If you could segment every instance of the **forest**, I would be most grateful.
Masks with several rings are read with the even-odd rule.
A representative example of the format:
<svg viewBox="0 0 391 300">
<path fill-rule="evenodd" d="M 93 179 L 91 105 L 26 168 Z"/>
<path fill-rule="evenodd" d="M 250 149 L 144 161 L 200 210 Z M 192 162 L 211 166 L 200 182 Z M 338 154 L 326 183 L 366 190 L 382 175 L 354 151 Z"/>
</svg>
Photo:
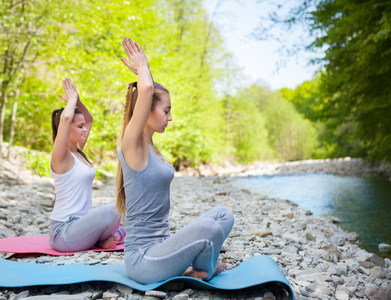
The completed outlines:
<svg viewBox="0 0 391 300">
<path fill-rule="evenodd" d="M 94 124 L 85 152 L 94 163 L 110 171 L 115 170 L 123 112 L 123 107 L 128 83 L 137 79 L 118 60 L 124 55 L 120 42 L 127 35 L 140 43 L 148 57 L 154 79 L 168 88 L 171 96 L 173 120 L 165 133 L 156 137 L 156 145 L 177 170 L 205 163 L 219 164 L 229 160 L 241 163 L 263 160 L 289 161 L 320 158 L 361 157 L 367 160 L 391 160 L 391 2 L 379 0 L 354 1 L 350 0 L 325 0 L 299 1 L 296 10 L 274 20 L 290 26 L 295 22 L 306 22 L 313 38 L 306 47 L 308 51 L 321 51 L 320 68 L 312 80 L 304 82 L 294 89 L 285 88 L 275 91 L 256 83 L 249 86 L 239 86 L 235 83 L 240 73 L 228 67 L 232 58 L 225 48 L 221 34 L 203 7 L 203 0 L 68 0 L 3 0 L 0 9 L 0 84 L 0 154 L 7 157 L 11 144 L 50 153 L 52 146 L 50 114 L 53 110 L 66 105 L 58 96 L 62 92 L 61 78 L 68 77 L 75 81 L 81 98 L 94 115 Z M 43 157 L 30 157 L 32 161 Z"/>
</svg>

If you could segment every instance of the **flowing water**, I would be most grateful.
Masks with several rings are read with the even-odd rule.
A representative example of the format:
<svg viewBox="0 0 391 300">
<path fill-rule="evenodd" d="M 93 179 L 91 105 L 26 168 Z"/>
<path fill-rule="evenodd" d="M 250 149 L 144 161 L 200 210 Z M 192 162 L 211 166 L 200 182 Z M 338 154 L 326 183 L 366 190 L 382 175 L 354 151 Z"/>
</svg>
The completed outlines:
<svg viewBox="0 0 391 300">
<path fill-rule="evenodd" d="M 360 237 L 360 245 L 370 252 L 379 253 L 377 244 L 384 243 L 391 244 L 391 182 L 383 179 L 372 179 L 324 174 L 301 174 L 296 175 L 257 176 L 253 177 L 237 177 L 232 180 L 233 185 L 239 188 L 246 189 L 271 198 L 278 198 L 292 201 L 302 208 L 310 211 L 315 215 L 328 218 L 334 216 L 342 220 L 341 227 L 345 230 L 358 233 Z M 391 257 L 389 253 L 380 253 L 384 257 Z"/>
</svg>

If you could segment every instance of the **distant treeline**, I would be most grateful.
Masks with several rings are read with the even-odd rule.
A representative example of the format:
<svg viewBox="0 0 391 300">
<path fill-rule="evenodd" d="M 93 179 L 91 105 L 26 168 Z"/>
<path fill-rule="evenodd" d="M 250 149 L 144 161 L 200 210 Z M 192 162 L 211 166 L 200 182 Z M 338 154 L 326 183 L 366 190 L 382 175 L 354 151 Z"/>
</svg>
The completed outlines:
<svg viewBox="0 0 391 300">
<path fill-rule="evenodd" d="M 5 141 L 50 153 L 52 147 L 50 117 L 51 110 L 65 105 L 57 95 L 62 93 L 61 79 L 66 76 L 75 81 L 82 99 L 94 114 L 94 124 L 87 147 L 87 155 L 97 164 L 103 164 L 116 157 L 127 84 L 135 79 L 118 59 L 124 56 L 120 41 L 125 36 L 131 37 L 140 43 L 147 54 L 154 79 L 167 87 L 171 93 L 173 121 L 162 136 L 157 137 L 156 144 L 177 169 L 205 162 L 220 163 L 228 159 L 244 162 L 259 160 L 293 160 L 345 156 L 359 156 L 379 159 L 390 158 L 390 114 L 390 51 L 383 53 L 386 63 L 381 69 L 384 73 L 355 76 L 348 75 L 349 81 L 335 69 L 328 67 L 313 80 L 303 84 L 294 90 L 283 89 L 274 93 L 262 86 L 241 87 L 231 82 L 240 82 L 228 66 L 232 63 L 218 31 L 202 7 L 202 0 L 180 1 L 169 0 L 117 1 L 75 1 L 23 0 L 19 1 L 3 1 L 0 12 L 1 24 L 0 52 L 2 68 L 0 99 L 0 111 L 4 117 L 0 127 L 0 145 Z M 386 31 L 386 42 L 390 43 L 390 32 Z M 344 71 L 348 73 L 353 68 L 350 64 Z M 387 87 L 380 82 L 388 78 Z M 382 35 L 376 41 L 382 43 Z"/>
</svg>

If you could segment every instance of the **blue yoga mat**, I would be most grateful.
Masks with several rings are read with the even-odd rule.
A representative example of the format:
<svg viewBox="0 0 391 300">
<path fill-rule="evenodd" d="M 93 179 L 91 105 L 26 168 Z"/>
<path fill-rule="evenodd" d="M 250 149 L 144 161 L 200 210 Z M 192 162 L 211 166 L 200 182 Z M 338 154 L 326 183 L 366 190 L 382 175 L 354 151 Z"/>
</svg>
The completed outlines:
<svg viewBox="0 0 391 300">
<path fill-rule="evenodd" d="M 274 283 L 279 285 L 289 293 L 290 299 L 294 299 L 294 294 L 289 283 L 274 260 L 268 256 L 264 255 L 259 255 L 251 258 L 245 261 L 240 265 L 232 270 L 227 271 L 215 276 L 208 282 L 189 277 L 180 276 L 171 278 L 165 281 L 148 284 L 140 284 L 128 278 L 124 265 L 87 265 L 75 264 L 71 265 L 55 266 L 33 263 L 17 262 L 0 259 L 0 287 L 16 287 L 46 285 L 62 285 L 93 281 L 105 281 L 119 283 L 140 291 L 146 291 L 155 289 L 168 282 L 175 281 L 183 281 L 189 286 L 196 289 L 211 289 L 234 290 L 263 285 L 269 283 Z"/>
</svg>

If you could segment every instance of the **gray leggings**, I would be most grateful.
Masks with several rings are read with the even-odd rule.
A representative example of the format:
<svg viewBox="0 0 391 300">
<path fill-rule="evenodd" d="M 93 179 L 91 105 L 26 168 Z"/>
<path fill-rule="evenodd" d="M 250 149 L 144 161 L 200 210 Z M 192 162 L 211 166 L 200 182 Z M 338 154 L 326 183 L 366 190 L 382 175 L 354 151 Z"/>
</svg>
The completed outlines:
<svg viewBox="0 0 391 300">
<path fill-rule="evenodd" d="M 115 204 L 106 204 L 90 211 L 89 213 L 81 217 L 70 217 L 68 221 L 62 222 L 50 220 L 49 240 L 51 247 L 57 251 L 64 252 L 83 251 L 91 248 L 99 241 L 103 241 L 112 235 L 116 235 L 120 237 L 120 241 L 124 240 L 125 234 L 124 227 L 120 224 L 120 220 L 115 210 Z"/>
<path fill-rule="evenodd" d="M 232 228 L 234 220 L 232 213 L 226 208 L 220 207 L 211 210 L 190 223 L 182 229 L 161 242 L 153 245 L 148 248 L 133 252 L 125 252 L 125 264 L 127 273 L 129 278 L 143 284 L 162 281 L 175 276 L 180 276 L 191 264 L 195 270 L 207 272 L 207 281 L 213 276 L 222 245 Z"/>
</svg>

